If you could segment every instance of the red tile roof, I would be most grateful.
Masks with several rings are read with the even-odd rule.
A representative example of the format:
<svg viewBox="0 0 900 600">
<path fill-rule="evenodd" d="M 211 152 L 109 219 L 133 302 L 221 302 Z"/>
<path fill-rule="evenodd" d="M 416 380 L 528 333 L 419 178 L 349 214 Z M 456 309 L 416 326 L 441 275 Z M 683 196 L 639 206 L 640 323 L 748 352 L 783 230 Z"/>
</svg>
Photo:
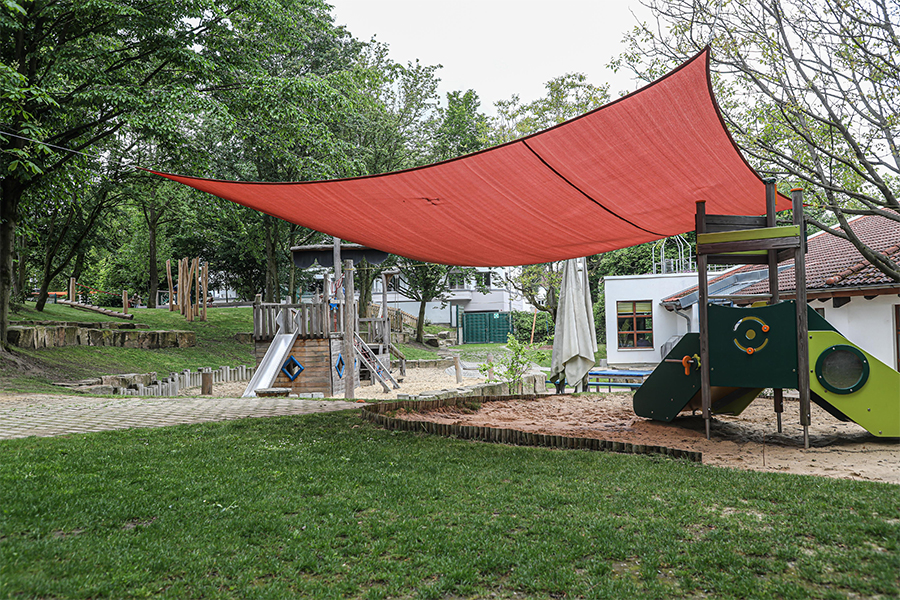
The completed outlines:
<svg viewBox="0 0 900 600">
<path fill-rule="evenodd" d="M 826 232 L 820 232 L 809 237 L 806 258 L 806 281 L 808 293 L 846 290 L 853 288 L 863 288 L 896 287 L 900 284 L 873 266 L 849 241 Z M 870 248 L 887 256 L 896 263 L 900 263 L 900 223 L 880 216 L 862 216 L 851 221 L 852 231 Z M 780 264 L 788 266 L 779 272 L 779 292 L 791 296 L 795 290 L 795 279 L 793 259 Z M 740 294 L 761 294 L 769 292 L 768 279 L 752 284 L 741 290 Z M 760 270 L 761 265 L 746 265 L 710 280 L 710 283 L 739 272 Z M 674 302 L 696 290 L 696 286 L 667 298 L 663 302 Z"/>
</svg>

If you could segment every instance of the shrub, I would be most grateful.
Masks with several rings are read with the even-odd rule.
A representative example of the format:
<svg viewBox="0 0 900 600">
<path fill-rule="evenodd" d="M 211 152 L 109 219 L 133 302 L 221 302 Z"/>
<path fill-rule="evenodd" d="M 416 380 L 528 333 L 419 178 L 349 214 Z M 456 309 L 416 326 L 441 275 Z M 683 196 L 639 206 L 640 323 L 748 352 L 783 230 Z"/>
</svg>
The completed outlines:
<svg viewBox="0 0 900 600">
<path fill-rule="evenodd" d="M 531 342 L 532 325 L 534 322 L 534 313 L 525 311 L 513 311 L 510 313 L 512 323 L 513 335 L 518 342 L 527 344 Z M 550 344 L 553 340 L 555 327 L 550 314 L 546 312 L 540 311 L 537 314 L 537 318 L 534 330 L 534 344 Z"/>
</svg>

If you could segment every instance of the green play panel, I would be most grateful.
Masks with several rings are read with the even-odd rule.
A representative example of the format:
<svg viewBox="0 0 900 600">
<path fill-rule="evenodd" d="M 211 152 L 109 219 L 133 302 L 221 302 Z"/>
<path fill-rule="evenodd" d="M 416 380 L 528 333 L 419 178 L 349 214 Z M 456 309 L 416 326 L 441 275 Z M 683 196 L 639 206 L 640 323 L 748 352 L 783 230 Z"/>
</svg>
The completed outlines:
<svg viewBox="0 0 900 600">
<path fill-rule="evenodd" d="M 796 388 L 798 384 L 797 373 L 797 335 L 795 302 L 787 301 L 774 305 L 752 308 L 736 308 L 713 305 L 708 306 L 710 363 L 710 381 L 712 386 L 726 386 L 746 388 Z"/>
</svg>

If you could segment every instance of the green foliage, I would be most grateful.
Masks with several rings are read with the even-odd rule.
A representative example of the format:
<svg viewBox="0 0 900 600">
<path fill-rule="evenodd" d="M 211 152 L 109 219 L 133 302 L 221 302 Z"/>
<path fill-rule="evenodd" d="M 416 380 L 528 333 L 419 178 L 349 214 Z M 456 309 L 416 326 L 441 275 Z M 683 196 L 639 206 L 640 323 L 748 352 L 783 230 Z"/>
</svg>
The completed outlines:
<svg viewBox="0 0 900 600">
<path fill-rule="evenodd" d="M 805 188 L 805 203 L 811 206 L 806 218 L 817 227 L 828 231 L 833 217 L 842 227 L 835 235 L 849 240 L 874 266 L 892 278 L 900 281 L 900 266 L 892 259 L 874 251 L 853 235 L 849 219 L 856 215 L 878 215 L 895 221 L 900 220 L 900 159 L 897 120 L 900 109 L 900 53 L 895 32 L 898 14 L 895 2 L 829 2 L 817 0 L 773 0 L 769 2 L 698 3 L 691 0 L 653 1 L 647 3 L 658 23 L 638 26 L 626 36 L 627 51 L 612 63 L 613 68 L 629 68 L 648 81 L 710 44 L 712 81 L 729 130 L 753 167 L 780 180 L 782 194 L 793 187 Z"/>
<path fill-rule="evenodd" d="M 601 285 L 600 288 L 596 296 L 597 300 L 593 305 L 593 314 L 597 344 L 605 344 L 606 336 L 605 295 Z"/>
<path fill-rule="evenodd" d="M 487 146 L 488 122 L 487 117 L 478 111 L 480 104 L 477 94 L 472 90 L 468 90 L 464 93 L 457 91 L 447 93 L 447 107 L 440 111 L 439 124 L 435 133 L 431 158 L 434 162 L 453 158 L 474 152 Z"/>
<path fill-rule="evenodd" d="M 335 413 L 0 441 L 0 504 L 3 508 L 0 596 L 38 598 L 124 597 L 237 598 L 514 598 L 781 598 L 897 597 L 900 498 L 891 484 L 729 469 L 656 457 L 488 444 L 380 429 L 360 419 L 356 410 Z"/>
<path fill-rule="evenodd" d="M 495 102 L 497 116 L 493 121 L 491 143 L 502 143 L 543 130 L 585 113 L 604 104 L 609 100 L 608 85 L 595 86 L 587 81 L 587 77 L 581 73 L 569 73 L 553 79 L 545 83 L 546 95 L 528 104 L 522 104 L 517 94 L 508 100 Z"/>
<path fill-rule="evenodd" d="M 489 382 L 501 380 L 508 383 L 511 393 L 517 393 L 512 390 L 520 390 L 522 378 L 530 369 L 533 363 L 539 363 L 545 359 L 545 353 L 535 344 L 519 342 L 513 334 L 508 334 L 506 350 L 494 357 L 494 362 L 480 365 L 478 370 L 487 377 L 490 370 L 493 370 L 493 379 L 489 378 Z"/>
<path fill-rule="evenodd" d="M 534 324 L 534 338 L 533 343 L 537 345 L 546 344 L 552 344 L 555 332 L 553 320 L 549 313 L 539 311 L 536 316 L 533 312 L 521 311 L 512 311 L 510 314 L 514 335 L 517 341 L 523 343 L 531 343 L 532 339 L 532 327 Z"/>
</svg>

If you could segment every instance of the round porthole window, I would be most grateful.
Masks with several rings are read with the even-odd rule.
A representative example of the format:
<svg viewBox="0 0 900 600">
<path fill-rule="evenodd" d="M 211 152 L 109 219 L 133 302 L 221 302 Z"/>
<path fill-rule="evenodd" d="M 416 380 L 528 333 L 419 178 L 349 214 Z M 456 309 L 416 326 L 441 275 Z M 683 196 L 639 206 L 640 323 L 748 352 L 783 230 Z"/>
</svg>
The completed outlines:
<svg viewBox="0 0 900 600">
<path fill-rule="evenodd" d="M 835 345 L 823 351 L 817 360 L 815 368 L 816 375 L 820 383 L 829 391 L 839 394 L 850 394 L 862 388 L 865 384 L 869 375 L 869 366 L 868 361 L 863 353 L 855 347 L 847 345 Z"/>
</svg>

